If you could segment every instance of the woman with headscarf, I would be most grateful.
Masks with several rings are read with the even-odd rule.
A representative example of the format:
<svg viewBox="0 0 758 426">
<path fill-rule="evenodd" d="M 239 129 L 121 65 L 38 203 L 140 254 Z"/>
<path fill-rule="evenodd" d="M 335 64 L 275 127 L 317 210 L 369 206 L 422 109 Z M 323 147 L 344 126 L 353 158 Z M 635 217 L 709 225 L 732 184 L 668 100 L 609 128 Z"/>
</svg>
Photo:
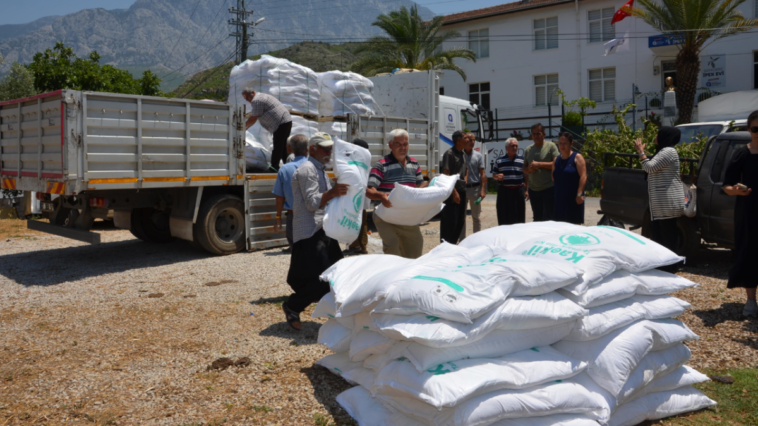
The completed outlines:
<svg viewBox="0 0 758 426">
<path fill-rule="evenodd" d="M 674 146 L 680 142 L 681 132 L 678 128 L 665 126 L 660 128 L 655 140 L 657 147 L 655 155 L 651 158 L 647 157 L 644 151 L 646 145 L 642 143 L 642 139 L 636 139 L 634 144 L 643 168 L 648 174 L 649 203 L 651 218 L 650 229 L 651 239 L 671 250 L 676 252 L 678 248 L 678 239 L 677 218 L 681 216 L 684 205 L 684 193 L 680 173 L 680 167 L 679 156 Z M 672 266 L 669 270 L 676 268 Z"/>
<path fill-rule="evenodd" d="M 730 272 L 727 288 L 735 288 L 742 287 L 746 289 L 747 301 L 742 314 L 748 316 L 758 316 L 758 304 L 756 300 L 756 288 L 758 284 L 758 278 L 754 262 L 758 262 L 758 204 L 758 110 L 750 114 L 747 121 L 751 137 L 751 141 L 744 146 L 735 149 L 726 172 L 723 189 L 728 195 L 736 197 L 735 213 L 735 263 Z"/>
</svg>

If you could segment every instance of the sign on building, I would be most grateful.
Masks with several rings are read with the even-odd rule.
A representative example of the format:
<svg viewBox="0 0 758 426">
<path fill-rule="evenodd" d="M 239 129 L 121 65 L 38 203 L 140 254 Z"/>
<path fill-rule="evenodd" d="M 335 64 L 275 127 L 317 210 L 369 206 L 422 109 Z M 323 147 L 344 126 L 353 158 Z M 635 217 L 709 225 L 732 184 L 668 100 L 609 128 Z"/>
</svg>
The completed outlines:
<svg viewBox="0 0 758 426">
<path fill-rule="evenodd" d="M 725 71 L 726 55 L 722 54 L 718 54 L 716 55 L 708 55 L 701 57 L 702 86 L 709 88 L 722 88 L 726 86 L 726 76 Z"/>
</svg>

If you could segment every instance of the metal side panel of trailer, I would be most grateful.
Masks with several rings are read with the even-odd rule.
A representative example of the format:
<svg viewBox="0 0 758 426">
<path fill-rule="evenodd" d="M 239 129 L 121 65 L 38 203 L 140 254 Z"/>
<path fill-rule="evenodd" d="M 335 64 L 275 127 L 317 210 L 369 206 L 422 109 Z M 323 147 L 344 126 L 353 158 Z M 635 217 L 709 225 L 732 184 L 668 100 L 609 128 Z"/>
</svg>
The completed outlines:
<svg viewBox="0 0 758 426">
<path fill-rule="evenodd" d="M 16 189 L 68 195 L 88 190 L 192 187 L 242 184 L 244 172 L 244 131 L 242 127 L 242 109 L 222 103 L 107 93 L 64 90 L 31 98 L 0 103 L 0 158 L 3 178 L 16 178 Z M 53 188 L 61 192 L 50 192 L 51 183 L 64 184 Z"/>
</svg>

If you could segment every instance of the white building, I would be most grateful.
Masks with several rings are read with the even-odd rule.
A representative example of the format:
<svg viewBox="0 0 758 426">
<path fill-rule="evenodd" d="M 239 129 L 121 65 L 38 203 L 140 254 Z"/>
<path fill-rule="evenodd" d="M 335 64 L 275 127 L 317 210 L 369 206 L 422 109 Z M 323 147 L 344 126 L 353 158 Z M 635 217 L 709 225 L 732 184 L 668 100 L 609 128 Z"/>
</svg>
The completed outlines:
<svg viewBox="0 0 758 426">
<path fill-rule="evenodd" d="M 466 82 L 454 71 L 446 71 L 441 84 L 445 95 L 467 99 L 497 112 L 500 141 L 517 128 L 526 136 L 531 123 L 540 121 L 547 126 L 549 96 L 559 87 L 570 101 L 583 96 L 598 102 L 598 107 L 585 122 L 589 125 L 609 118 L 606 113 L 615 105 L 619 106 L 632 102 L 634 84 L 642 95 L 637 97 L 636 125 L 641 126 L 640 116 L 644 114 L 646 93 L 649 108 L 661 105 L 652 99 L 659 98 L 667 75 L 676 78 L 674 62 L 678 50 L 669 40 L 637 18 L 629 17 L 614 25 L 610 25 L 613 14 L 624 4 L 625 0 L 524 0 L 492 7 L 445 16 L 442 31 L 456 30 L 464 37 L 444 43 L 443 50 L 455 46 L 468 47 L 477 52 L 477 62 L 457 61 L 469 76 Z M 706 47 L 701 58 L 701 87 L 721 93 L 742 90 L 758 89 L 758 29 L 719 40 Z M 604 56 L 604 43 L 612 39 L 623 37 L 628 31 L 629 51 Z M 557 96 L 552 97 L 552 133 L 556 134 L 561 123 L 560 102 Z M 748 0 L 739 7 L 744 17 L 758 17 L 758 0 Z"/>
</svg>

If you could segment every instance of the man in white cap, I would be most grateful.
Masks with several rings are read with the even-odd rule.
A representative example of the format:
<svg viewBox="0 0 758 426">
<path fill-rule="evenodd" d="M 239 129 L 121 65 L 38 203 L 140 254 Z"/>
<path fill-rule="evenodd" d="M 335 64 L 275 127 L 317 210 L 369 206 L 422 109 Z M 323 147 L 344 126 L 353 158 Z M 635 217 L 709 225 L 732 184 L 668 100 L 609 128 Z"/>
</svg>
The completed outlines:
<svg viewBox="0 0 758 426">
<path fill-rule="evenodd" d="M 311 304 L 318 301 L 330 290 L 329 283 L 320 280 L 320 275 L 327 269 L 343 257 L 339 242 L 327 236 L 322 227 L 326 206 L 332 198 L 347 195 L 348 185 L 342 184 L 331 186 L 325 168 L 326 164 L 330 162 L 332 147 L 334 143 L 328 134 L 319 132 L 313 135 L 309 141 L 309 158 L 295 172 L 292 178 L 293 202 L 293 245 L 287 281 L 294 292 L 282 306 L 288 324 L 298 331 L 302 328 L 299 315 Z"/>
</svg>

